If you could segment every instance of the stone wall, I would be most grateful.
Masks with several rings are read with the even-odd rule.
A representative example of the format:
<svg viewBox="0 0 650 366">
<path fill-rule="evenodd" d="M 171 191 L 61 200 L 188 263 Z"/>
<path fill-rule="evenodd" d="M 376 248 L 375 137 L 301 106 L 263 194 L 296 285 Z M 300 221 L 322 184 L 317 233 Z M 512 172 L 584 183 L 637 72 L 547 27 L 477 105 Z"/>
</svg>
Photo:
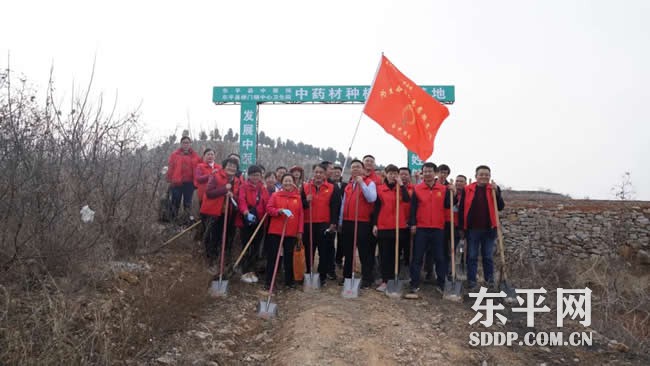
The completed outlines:
<svg viewBox="0 0 650 366">
<path fill-rule="evenodd" d="M 650 201 L 605 201 L 583 200 L 559 200 L 555 201 L 543 200 L 527 201 L 515 200 L 506 202 L 506 208 L 500 215 L 504 231 L 504 239 L 507 253 L 511 255 L 529 256 L 541 260 L 564 256 L 585 259 L 595 256 L 603 256 L 608 257 L 620 255 L 627 259 L 649 264 L 650 260 Z"/>
</svg>

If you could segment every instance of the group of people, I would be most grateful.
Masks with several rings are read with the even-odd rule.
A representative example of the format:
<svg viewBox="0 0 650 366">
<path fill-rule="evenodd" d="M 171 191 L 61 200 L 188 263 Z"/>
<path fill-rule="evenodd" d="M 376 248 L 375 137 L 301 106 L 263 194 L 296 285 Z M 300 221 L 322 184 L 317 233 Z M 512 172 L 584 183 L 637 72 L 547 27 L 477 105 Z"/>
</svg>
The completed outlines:
<svg viewBox="0 0 650 366">
<path fill-rule="evenodd" d="M 265 286 L 269 287 L 281 241 L 283 250 L 284 283 L 287 288 L 295 288 L 293 265 L 294 247 L 300 242 L 304 243 L 306 272 L 310 272 L 314 254 L 318 252 L 318 268 L 313 271 L 320 274 L 321 287 L 329 280 L 337 281 L 336 266 L 343 269 L 339 285 L 352 276 L 355 245 L 361 265 L 361 289 L 376 286 L 377 291 L 385 291 L 389 280 L 394 277 L 395 245 L 399 246 L 399 267 L 408 268 L 410 279 L 410 292 L 417 295 L 422 282 L 422 271 L 425 279 L 434 280 L 441 293 L 450 274 L 451 232 L 467 242 L 467 286 L 470 291 L 477 288 L 478 257 L 482 257 L 483 277 L 488 287 L 494 287 L 493 253 L 497 234 L 497 211 L 505 208 L 500 189 L 491 179 L 491 169 L 483 164 L 476 168 L 473 183 L 469 183 L 466 176 L 457 174 L 455 182 L 449 180 L 450 166 L 425 162 L 421 171 L 414 174 L 409 168 L 389 164 L 381 171 L 376 170 L 375 158 L 371 155 L 350 161 L 350 179 L 343 180 L 343 168 L 327 161 L 314 164 L 306 175 L 302 167 L 279 167 L 267 173 L 262 165 L 249 166 L 244 175 L 239 169 L 239 156 L 233 153 L 219 164 L 212 149 L 206 149 L 201 157 L 192 150 L 190 137 L 182 137 L 180 148 L 170 155 L 167 176 L 171 187 L 173 207 L 176 213 L 182 203 L 186 211 L 190 211 L 194 189 L 197 190 L 204 231 L 203 239 L 208 260 L 213 265 L 218 257 L 223 231 L 226 227 L 226 249 L 232 250 L 235 230 L 239 230 L 243 248 L 260 224 L 262 229 L 254 238 L 242 261 L 243 281 L 257 282 L 256 267 L 260 257 L 266 257 Z"/>
</svg>

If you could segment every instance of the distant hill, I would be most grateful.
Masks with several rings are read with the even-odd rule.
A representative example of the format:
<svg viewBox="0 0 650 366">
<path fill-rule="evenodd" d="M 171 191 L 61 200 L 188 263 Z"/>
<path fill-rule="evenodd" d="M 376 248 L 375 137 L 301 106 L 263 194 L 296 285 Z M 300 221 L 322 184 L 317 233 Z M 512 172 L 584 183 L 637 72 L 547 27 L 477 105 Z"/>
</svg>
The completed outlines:
<svg viewBox="0 0 650 366">
<path fill-rule="evenodd" d="M 521 191 L 509 189 L 505 189 L 502 193 L 505 200 L 514 201 L 528 201 L 551 200 L 569 200 L 573 199 L 570 196 L 552 192 L 546 191 L 531 191 L 525 190 Z"/>
</svg>

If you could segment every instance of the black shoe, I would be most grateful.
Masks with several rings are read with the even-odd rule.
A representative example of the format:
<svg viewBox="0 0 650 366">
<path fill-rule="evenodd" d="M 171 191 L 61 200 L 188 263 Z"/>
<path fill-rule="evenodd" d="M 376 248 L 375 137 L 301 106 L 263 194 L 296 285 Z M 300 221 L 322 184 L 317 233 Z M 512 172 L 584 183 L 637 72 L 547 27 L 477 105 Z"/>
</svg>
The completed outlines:
<svg viewBox="0 0 650 366">
<path fill-rule="evenodd" d="M 285 286 L 289 289 L 296 289 L 296 284 L 294 283 L 290 283 L 292 284 L 288 284 Z"/>
<path fill-rule="evenodd" d="M 336 280 L 337 278 L 337 276 L 335 272 L 332 272 L 328 273 L 326 277 L 328 278 L 326 279 L 332 280 Z"/>
<path fill-rule="evenodd" d="M 345 280 L 346 279 L 341 279 L 339 282 L 339 286 L 344 286 Z"/>
<path fill-rule="evenodd" d="M 372 281 L 362 281 L 361 284 L 361 289 L 366 289 L 370 288 L 373 284 Z"/>
<path fill-rule="evenodd" d="M 323 277 L 321 277 L 320 282 L 320 286 L 321 288 L 326 286 L 326 279 Z"/>
</svg>

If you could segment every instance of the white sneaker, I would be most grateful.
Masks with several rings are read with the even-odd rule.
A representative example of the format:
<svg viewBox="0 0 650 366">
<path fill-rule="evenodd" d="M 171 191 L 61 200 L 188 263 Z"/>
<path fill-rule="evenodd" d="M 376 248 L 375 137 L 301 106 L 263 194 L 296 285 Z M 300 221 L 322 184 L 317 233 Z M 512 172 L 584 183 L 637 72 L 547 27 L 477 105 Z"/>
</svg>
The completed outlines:
<svg viewBox="0 0 650 366">
<path fill-rule="evenodd" d="M 387 284 L 384 282 L 382 282 L 380 286 L 376 288 L 376 291 L 381 292 L 385 292 L 387 288 Z"/>
<path fill-rule="evenodd" d="M 252 283 L 252 279 L 250 275 L 250 273 L 245 273 L 247 274 L 242 275 L 241 280 L 246 283 Z"/>
<path fill-rule="evenodd" d="M 257 283 L 259 279 L 258 278 L 255 273 L 251 272 L 250 275 L 251 273 L 251 282 L 253 283 Z"/>
</svg>

